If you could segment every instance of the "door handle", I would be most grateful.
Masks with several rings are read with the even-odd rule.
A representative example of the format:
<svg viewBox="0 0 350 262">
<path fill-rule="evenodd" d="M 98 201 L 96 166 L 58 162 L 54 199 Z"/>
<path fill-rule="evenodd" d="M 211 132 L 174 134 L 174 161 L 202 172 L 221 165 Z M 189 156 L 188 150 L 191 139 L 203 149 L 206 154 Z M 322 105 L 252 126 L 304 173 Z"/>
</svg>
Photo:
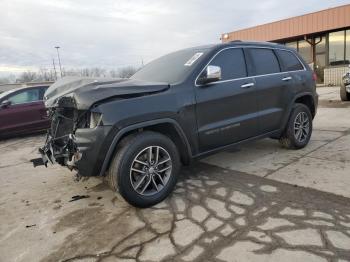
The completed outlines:
<svg viewBox="0 0 350 262">
<path fill-rule="evenodd" d="M 254 86 L 256 84 L 252 83 L 249 83 L 241 85 L 241 88 L 249 88 Z"/>
<path fill-rule="evenodd" d="M 287 81 L 292 80 L 292 77 L 288 76 L 290 77 L 286 77 L 282 78 L 282 81 Z"/>
</svg>

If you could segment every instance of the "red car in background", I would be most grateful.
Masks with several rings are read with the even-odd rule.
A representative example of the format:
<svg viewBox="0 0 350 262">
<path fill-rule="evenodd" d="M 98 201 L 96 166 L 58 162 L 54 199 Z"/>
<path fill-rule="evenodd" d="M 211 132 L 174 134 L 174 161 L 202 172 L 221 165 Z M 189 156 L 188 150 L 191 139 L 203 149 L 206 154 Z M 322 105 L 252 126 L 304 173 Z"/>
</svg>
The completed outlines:
<svg viewBox="0 0 350 262">
<path fill-rule="evenodd" d="M 48 87 L 49 86 L 33 86 L 29 87 L 19 88 L 0 93 L 0 138 L 13 136 L 20 134 L 31 133 L 47 129 L 50 125 L 43 99 L 44 94 Z"/>
</svg>

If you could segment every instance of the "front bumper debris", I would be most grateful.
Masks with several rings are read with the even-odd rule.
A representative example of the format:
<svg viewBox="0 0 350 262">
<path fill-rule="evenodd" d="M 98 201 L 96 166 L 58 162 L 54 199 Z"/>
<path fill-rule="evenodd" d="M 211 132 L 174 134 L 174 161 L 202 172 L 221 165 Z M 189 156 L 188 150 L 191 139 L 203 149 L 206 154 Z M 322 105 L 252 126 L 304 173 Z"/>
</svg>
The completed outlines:
<svg viewBox="0 0 350 262">
<path fill-rule="evenodd" d="M 48 130 L 45 143 L 43 147 L 39 148 L 39 152 L 42 160 L 35 159 L 32 161 L 34 166 L 43 165 L 47 167 L 48 163 L 54 164 L 57 163 L 63 166 L 67 166 L 70 170 L 75 169 L 75 162 L 81 160 L 81 154 L 78 149 L 78 146 L 76 142 L 75 133 L 78 127 L 86 127 L 86 119 L 87 111 L 80 112 L 72 107 L 56 107 L 49 109 L 49 115 L 51 122 L 51 128 Z M 60 105 L 64 102 L 66 106 L 68 100 L 63 98 L 58 101 Z"/>
<path fill-rule="evenodd" d="M 58 102 L 58 107 L 53 107 L 49 109 L 49 115 L 51 122 L 51 128 L 48 130 L 45 143 L 39 150 L 41 158 L 32 160 L 34 167 L 42 165 L 47 166 L 50 164 L 58 164 L 66 167 L 72 170 L 76 170 L 79 176 L 87 177 L 100 175 L 100 172 L 104 157 L 114 136 L 109 136 L 112 126 L 103 124 L 101 113 L 96 110 L 79 110 L 74 107 L 71 99 L 61 98 Z"/>
<path fill-rule="evenodd" d="M 47 167 L 48 162 L 52 164 L 58 163 L 62 165 L 67 166 L 70 170 L 75 169 L 75 163 L 81 159 L 82 155 L 79 151 L 76 143 L 74 135 L 69 134 L 68 139 L 66 139 L 66 143 L 63 147 L 59 147 L 55 144 L 55 140 L 62 138 L 54 138 L 48 133 L 44 147 L 39 148 L 39 152 L 41 156 L 41 161 L 37 159 L 32 160 L 34 166 L 44 165 Z"/>
</svg>

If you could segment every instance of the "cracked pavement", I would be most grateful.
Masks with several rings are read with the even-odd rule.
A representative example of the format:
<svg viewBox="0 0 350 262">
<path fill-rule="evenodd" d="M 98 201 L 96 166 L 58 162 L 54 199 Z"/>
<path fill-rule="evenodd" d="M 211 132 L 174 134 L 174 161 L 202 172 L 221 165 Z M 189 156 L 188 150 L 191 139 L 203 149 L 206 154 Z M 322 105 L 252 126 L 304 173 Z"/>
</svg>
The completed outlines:
<svg viewBox="0 0 350 262">
<path fill-rule="evenodd" d="M 175 191 L 167 200 L 150 209 L 137 209 L 128 205 L 119 195 L 111 191 L 102 180 L 94 178 L 78 183 L 73 182 L 72 173 L 64 168 L 54 166 L 33 168 L 28 161 L 36 156 L 36 147 L 42 143 L 42 135 L 0 141 L 0 261 L 294 261 L 350 261 L 350 180 L 349 176 L 350 158 L 349 152 L 350 138 L 350 105 L 338 106 L 335 88 L 321 88 L 321 105 L 315 121 L 315 132 L 309 146 L 303 150 L 293 151 L 281 149 L 276 141 L 266 139 L 212 156 L 189 167 L 183 168 Z M 69 202 L 75 195 L 85 195 L 90 197 Z"/>
</svg>

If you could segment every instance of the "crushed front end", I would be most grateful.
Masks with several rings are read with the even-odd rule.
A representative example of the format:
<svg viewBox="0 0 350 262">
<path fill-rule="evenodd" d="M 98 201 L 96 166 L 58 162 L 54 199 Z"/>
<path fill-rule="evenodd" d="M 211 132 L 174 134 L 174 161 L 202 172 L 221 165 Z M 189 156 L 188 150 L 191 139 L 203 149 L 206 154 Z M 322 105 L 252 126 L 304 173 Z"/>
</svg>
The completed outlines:
<svg viewBox="0 0 350 262">
<path fill-rule="evenodd" d="M 71 170 L 76 170 L 79 177 L 85 176 L 96 176 L 100 175 L 100 171 L 104 156 L 108 147 L 109 140 L 108 135 L 112 127 L 103 125 L 102 114 L 98 112 L 98 108 L 94 108 L 87 110 L 78 110 L 73 97 L 67 96 L 58 99 L 57 104 L 53 107 L 48 108 L 49 114 L 51 121 L 51 126 L 47 133 L 46 141 L 43 147 L 38 149 L 42 157 L 42 162 L 46 167 L 48 163 L 54 164 L 56 163 L 67 167 Z"/>
<path fill-rule="evenodd" d="M 57 163 L 63 166 L 66 166 L 70 169 L 76 169 L 75 163 L 81 159 L 81 154 L 77 145 L 75 135 L 77 128 L 84 128 L 89 125 L 87 117 L 89 113 L 88 111 L 80 111 L 75 108 L 75 102 L 73 97 L 62 97 L 57 102 L 57 106 L 48 109 L 49 111 L 49 117 L 51 121 L 51 126 L 47 133 L 45 145 L 39 149 L 43 159 L 43 162 L 46 167 L 48 162 L 52 163 Z"/>
<path fill-rule="evenodd" d="M 42 158 L 32 160 L 34 166 L 52 164 L 57 163 L 72 170 L 77 170 L 79 175 L 86 177 L 103 175 L 109 163 L 106 159 L 107 152 L 109 151 L 112 143 L 121 127 L 129 123 L 129 119 L 125 120 L 127 115 L 133 113 L 135 118 L 131 123 L 142 121 L 135 113 L 135 103 L 128 99 L 162 92 L 168 89 L 169 85 L 165 83 L 152 83 L 129 79 L 109 79 L 105 78 L 101 79 L 78 77 L 64 77 L 49 87 L 44 96 L 44 100 L 51 122 L 51 126 L 48 131 L 45 145 L 39 149 Z"/>
</svg>

